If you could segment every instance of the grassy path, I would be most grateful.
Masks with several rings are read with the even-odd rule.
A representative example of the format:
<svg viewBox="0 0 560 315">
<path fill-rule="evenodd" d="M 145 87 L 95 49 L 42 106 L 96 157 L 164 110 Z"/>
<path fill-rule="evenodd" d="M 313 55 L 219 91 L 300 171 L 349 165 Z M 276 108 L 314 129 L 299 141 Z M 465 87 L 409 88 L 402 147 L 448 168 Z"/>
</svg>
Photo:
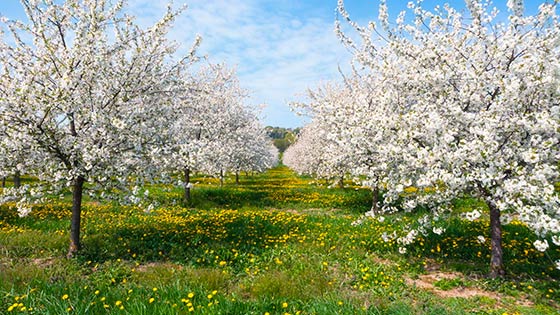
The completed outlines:
<svg viewBox="0 0 560 315">
<path fill-rule="evenodd" d="M 487 222 L 480 220 L 472 223 L 458 220 L 447 223 L 447 234 L 424 237 L 405 255 L 398 254 L 395 240 L 383 241 L 381 237 L 416 221 L 421 214 L 406 217 L 399 215 L 389 216 L 382 222 L 373 219 L 359 226 L 350 225 L 369 207 L 369 192 L 358 188 L 330 189 L 305 178 L 298 177 L 286 168 L 280 167 L 263 174 L 241 178 L 241 184 L 236 186 L 230 178 L 221 189 L 214 178 L 195 177 L 192 203 L 187 207 L 180 206 L 181 189 L 166 187 L 150 187 L 150 193 L 162 206 L 149 213 L 139 208 L 88 201 L 85 207 L 83 249 L 80 258 L 73 260 L 62 259 L 66 250 L 69 204 L 64 201 L 55 201 L 39 206 L 27 218 L 19 218 L 9 205 L 0 207 L 0 314 L 376 314 L 558 314 L 560 295 L 558 271 L 551 268 L 550 260 L 560 258 L 560 250 L 556 248 L 545 255 L 534 250 L 530 233 L 520 224 L 509 225 L 505 231 L 506 255 L 511 276 L 503 280 L 487 280 L 482 277 L 486 271 L 488 244 L 480 243 L 477 237 L 487 232 Z M 458 202 L 458 207 L 469 207 L 473 201 Z"/>
</svg>

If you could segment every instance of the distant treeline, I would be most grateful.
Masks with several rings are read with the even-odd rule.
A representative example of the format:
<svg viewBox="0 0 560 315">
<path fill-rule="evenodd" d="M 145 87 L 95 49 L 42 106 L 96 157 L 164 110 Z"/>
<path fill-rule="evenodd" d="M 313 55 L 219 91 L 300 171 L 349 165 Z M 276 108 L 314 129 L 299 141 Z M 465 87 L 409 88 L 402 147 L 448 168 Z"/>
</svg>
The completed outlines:
<svg viewBox="0 0 560 315">
<path fill-rule="evenodd" d="M 294 143 L 299 133 L 301 128 L 294 128 L 296 129 L 288 128 L 267 126 L 266 131 L 269 137 L 273 139 L 274 146 L 275 145 L 281 154 L 290 146 L 290 145 Z"/>
</svg>

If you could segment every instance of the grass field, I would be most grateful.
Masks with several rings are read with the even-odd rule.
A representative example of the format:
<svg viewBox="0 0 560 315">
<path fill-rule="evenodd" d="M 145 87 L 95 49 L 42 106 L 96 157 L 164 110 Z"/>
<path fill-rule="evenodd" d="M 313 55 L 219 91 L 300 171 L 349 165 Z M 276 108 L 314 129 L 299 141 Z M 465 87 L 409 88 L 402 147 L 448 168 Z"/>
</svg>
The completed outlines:
<svg viewBox="0 0 560 315">
<path fill-rule="evenodd" d="M 554 268 L 553 261 L 560 259 L 560 248 L 554 247 L 543 253 L 536 251 L 532 244 L 535 238 L 522 224 L 515 222 L 505 227 L 504 241 L 508 275 L 505 279 L 491 280 L 485 278 L 489 257 L 489 240 L 482 243 L 476 237 L 488 234 L 488 222 L 484 218 L 471 222 L 457 219 L 446 223 L 446 234 L 423 237 L 402 256 L 394 240 L 383 241 L 381 236 L 415 223 L 423 213 L 386 216 L 384 221 L 370 220 L 359 226 L 350 225 L 368 208 L 371 197 L 367 190 L 354 187 L 330 189 L 307 178 L 298 177 L 282 166 L 263 174 L 241 178 L 241 186 L 229 181 L 222 188 L 214 178 L 196 177 L 192 203 L 183 207 L 180 188 L 150 187 L 151 195 L 163 205 L 150 213 L 138 208 L 86 201 L 83 215 L 83 248 L 78 259 L 64 259 L 68 244 L 70 204 L 62 199 L 35 207 L 29 217 L 19 218 L 11 205 L 0 206 L 0 314 L 434 314 L 560 314 L 560 272 Z M 456 211 L 465 211 L 478 205 L 478 200 L 456 201 Z"/>
</svg>

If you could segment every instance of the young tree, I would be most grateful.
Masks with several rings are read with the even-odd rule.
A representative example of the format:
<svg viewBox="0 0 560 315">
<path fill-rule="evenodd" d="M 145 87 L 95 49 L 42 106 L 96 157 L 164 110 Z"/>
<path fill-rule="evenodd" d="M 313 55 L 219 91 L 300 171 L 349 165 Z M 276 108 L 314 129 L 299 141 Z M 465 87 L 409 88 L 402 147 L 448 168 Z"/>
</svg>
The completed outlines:
<svg viewBox="0 0 560 315">
<path fill-rule="evenodd" d="M 152 170 L 142 157 L 159 141 L 160 130 L 167 124 L 168 108 L 167 104 L 176 92 L 177 80 L 193 58 L 193 53 L 171 64 L 176 47 L 165 36 L 174 19 L 181 12 L 170 9 L 152 28 L 144 29 L 135 24 L 133 18 L 124 13 L 124 0 L 114 4 L 106 0 L 68 0 L 61 3 L 52 1 L 20 0 L 27 15 L 28 23 L 1 19 L 13 38 L 0 41 L 0 57 L 3 62 L 0 72 L 0 113 L 10 139 L 28 138 L 29 154 L 37 153 L 46 157 L 33 168 L 41 179 L 50 183 L 70 186 L 73 194 L 69 257 L 73 257 L 80 248 L 80 228 L 82 196 L 85 182 L 104 187 L 113 184 L 126 184 L 130 174 Z"/>
<path fill-rule="evenodd" d="M 355 61 L 363 67 L 362 83 L 374 85 L 373 92 L 361 106 L 376 108 L 371 114 L 383 116 L 386 123 L 378 125 L 380 135 L 392 135 L 385 150 L 390 158 L 398 159 L 400 165 L 389 170 L 384 180 L 387 186 L 385 203 L 402 198 L 403 187 L 416 186 L 419 192 L 403 203 L 404 210 L 411 210 L 420 204 L 429 205 L 435 216 L 441 216 L 453 198 L 471 194 L 485 201 L 490 217 L 491 253 L 489 277 L 504 276 L 504 269 L 501 227 L 515 217 L 523 222 L 543 239 L 535 244 L 538 250 L 547 250 L 549 237 L 555 244 L 560 245 L 560 201 L 553 185 L 559 178 L 560 109 L 558 100 L 560 95 L 560 26 L 557 14 L 557 4 L 542 4 L 535 16 L 523 16 L 523 1 L 508 1 L 509 16 L 506 22 L 497 22 L 498 11 L 489 7 L 485 1 L 468 0 L 466 15 L 448 6 L 429 11 L 413 3 L 409 4 L 410 17 L 404 11 L 390 24 L 385 2 L 381 3 L 379 13 L 380 28 L 373 21 L 365 28 L 350 20 L 341 0 L 338 13 L 350 23 L 359 40 L 355 41 L 342 30 L 342 25 L 337 21 L 336 29 L 342 41 L 354 51 Z M 411 233 L 409 237 L 401 239 L 401 243 L 408 244 L 416 233 Z M 477 217 L 479 209 L 466 217 Z M 427 188 L 433 189 L 433 193 L 421 193 Z"/>
</svg>

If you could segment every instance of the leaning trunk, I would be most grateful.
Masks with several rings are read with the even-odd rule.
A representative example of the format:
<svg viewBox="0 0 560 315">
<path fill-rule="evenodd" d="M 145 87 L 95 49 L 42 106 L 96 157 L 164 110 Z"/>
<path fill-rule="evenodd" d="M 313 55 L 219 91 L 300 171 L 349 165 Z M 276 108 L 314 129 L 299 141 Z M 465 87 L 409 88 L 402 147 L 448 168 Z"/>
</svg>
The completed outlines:
<svg viewBox="0 0 560 315">
<path fill-rule="evenodd" d="M 184 173 L 184 199 L 187 204 L 190 200 L 191 198 L 190 187 L 191 189 L 190 180 L 190 170 L 189 168 L 185 168 Z"/>
<path fill-rule="evenodd" d="M 489 208 L 490 212 L 491 255 L 490 268 L 489 277 L 493 279 L 499 277 L 503 277 L 505 273 L 503 262 L 502 234 L 500 218 L 500 211 L 492 200 L 487 200 L 487 204 Z"/>
<path fill-rule="evenodd" d="M 21 185 L 21 173 L 18 171 L 16 171 L 14 175 L 14 186 L 15 188 L 19 188 Z"/>
<path fill-rule="evenodd" d="M 83 176 L 78 176 L 73 183 L 72 215 L 71 219 L 70 242 L 69 250 L 67 255 L 68 259 L 74 257 L 81 247 L 80 242 L 80 234 L 81 212 L 81 207 L 83 191 L 83 187 L 85 180 Z"/>
</svg>

